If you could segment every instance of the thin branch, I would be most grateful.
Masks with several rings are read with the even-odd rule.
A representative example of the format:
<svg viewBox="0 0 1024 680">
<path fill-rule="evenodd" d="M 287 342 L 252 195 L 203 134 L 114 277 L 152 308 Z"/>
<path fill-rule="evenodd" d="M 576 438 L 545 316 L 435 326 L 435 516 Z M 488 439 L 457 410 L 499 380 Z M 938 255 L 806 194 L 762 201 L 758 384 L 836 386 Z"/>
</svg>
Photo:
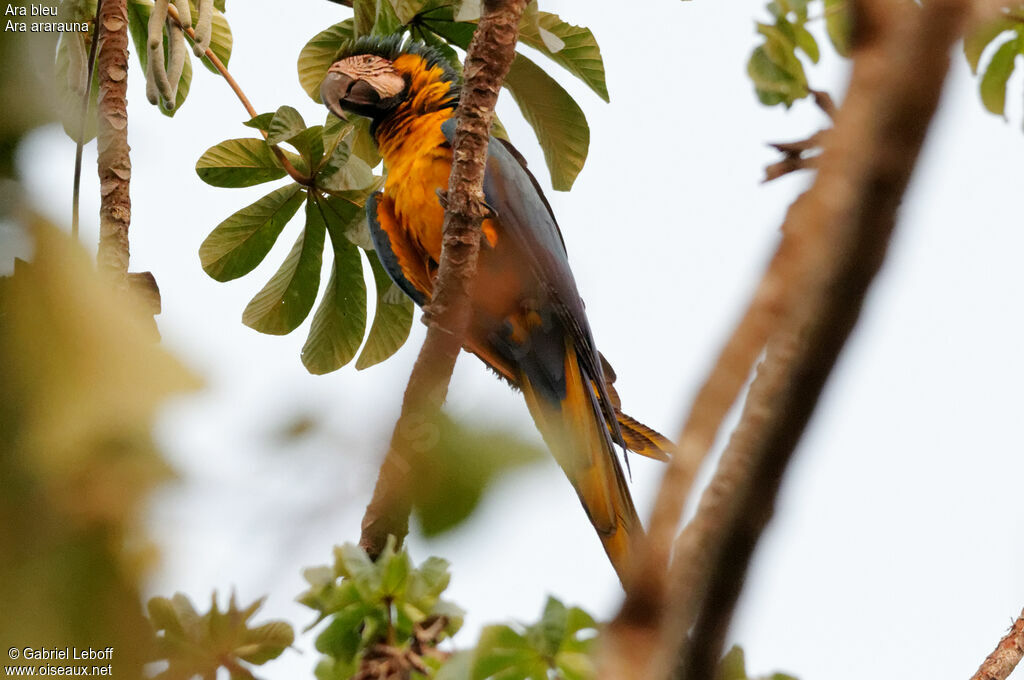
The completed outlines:
<svg viewBox="0 0 1024 680">
<path fill-rule="evenodd" d="M 686 633 L 696 621 L 698 629 L 683 666 L 686 680 L 705 679 L 716 661 L 750 554 L 769 516 L 781 475 L 841 347 L 856 320 L 866 290 L 882 259 L 896 211 L 935 107 L 948 66 L 948 51 L 965 13 L 964 0 L 940 0 L 919 11 L 883 0 L 863 1 L 856 44 L 855 69 L 846 101 L 826 142 L 814 187 L 791 206 L 783 228 L 783 239 L 748 308 L 694 402 L 680 440 L 680 451 L 666 471 L 653 513 L 649 538 L 641 557 L 638 587 L 627 591 L 627 601 L 606 634 L 600 678 L 667 678 Z M 693 521 L 677 543 L 670 594 L 665 577 L 671 542 L 696 471 L 756 359 L 767 345 L 768 355 L 752 390 L 743 419 Z"/>
<path fill-rule="evenodd" d="M 128 233 L 131 217 L 130 182 L 131 166 L 127 136 L 127 119 L 128 29 L 127 0 L 104 0 L 99 16 L 98 52 L 96 62 L 99 79 L 97 110 L 97 161 L 101 192 L 100 221 L 100 240 L 97 256 L 98 267 L 120 284 L 126 285 L 129 262 L 129 242 Z"/>
<path fill-rule="evenodd" d="M 252 105 L 240 86 L 217 55 L 208 47 L 205 51 L 205 56 L 221 75 L 236 95 L 251 118 L 259 115 Z M 312 178 L 304 175 L 294 167 L 285 154 L 276 144 L 268 144 L 271 150 L 289 176 L 296 182 L 305 186 L 312 187 L 316 184 Z M 176 8 L 172 4 L 168 4 L 168 16 L 181 27 L 192 42 L 196 44 L 196 34 L 192 28 L 183 26 Z M 268 136 L 268 132 L 260 130 L 265 140 Z"/>
<path fill-rule="evenodd" d="M 81 179 L 85 132 L 94 76 L 99 32 L 99 19 L 103 4 L 103 0 L 97 0 L 97 4 L 90 48 L 88 55 L 87 74 L 80 112 L 78 136 L 76 143 L 76 154 L 74 167 L 71 234 L 73 240 L 77 241 L 79 236 Z"/>
<path fill-rule="evenodd" d="M 447 196 L 441 260 L 431 302 L 425 307 L 424 320 L 429 329 L 409 380 L 401 411 L 373 495 L 363 518 L 360 545 L 373 557 L 381 552 L 390 533 L 400 540 L 407 534 L 411 500 L 411 484 L 425 448 L 419 437 L 423 423 L 434 423 L 446 396 L 450 378 L 471 317 L 470 296 L 475 275 L 480 238 L 480 224 L 485 214 L 483 182 L 490 127 L 498 94 L 515 53 L 519 21 L 527 0 L 485 0 L 482 16 L 468 49 L 464 70 L 465 80 L 456 112 L 457 124 L 453 148 L 453 161 Z"/>
<path fill-rule="evenodd" d="M 1000 641 L 996 648 L 985 660 L 970 680 L 1006 680 L 1019 663 L 1024 657 L 1024 610 L 1016 620 L 1007 634 Z"/>
</svg>

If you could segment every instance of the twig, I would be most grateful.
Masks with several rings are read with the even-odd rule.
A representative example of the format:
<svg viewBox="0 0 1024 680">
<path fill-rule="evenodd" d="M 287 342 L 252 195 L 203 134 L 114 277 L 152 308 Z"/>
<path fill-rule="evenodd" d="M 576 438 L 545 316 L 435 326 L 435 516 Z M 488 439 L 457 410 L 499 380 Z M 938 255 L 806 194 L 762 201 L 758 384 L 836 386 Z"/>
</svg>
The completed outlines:
<svg viewBox="0 0 1024 680">
<path fill-rule="evenodd" d="M 207 48 L 205 52 L 205 56 L 221 75 L 234 92 L 241 103 L 251 117 L 257 117 L 257 112 L 237 82 L 220 59 L 211 49 Z M 315 183 L 313 178 L 304 175 L 295 168 L 283 151 L 275 144 L 268 145 L 289 176 L 296 182 L 305 186 L 313 187 Z M 168 16 L 180 26 L 182 25 L 176 8 L 171 4 L 168 8 Z M 195 45 L 196 39 L 195 31 L 190 27 L 182 28 Z M 260 130 L 265 140 L 268 136 L 267 132 Z"/>
<path fill-rule="evenodd" d="M 126 285 L 129 262 L 129 242 L 128 233 L 131 217 L 130 182 L 131 166 L 127 136 L 127 111 L 126 106 L 128 59 L 128 20 L 126 0 L 105 0 L 99 13 L 98 52 L 96 62 L 99 79 L 97 110 L 97 161 L 101 192 L 100 221 L 100 240 L 97 256 L 98 267 L 120 285 Z"/>
<path fill-rule="evenodd" d="M 790 173 L 805 169 L 816 168 L 818 157 L 817 153 L 828 130 L 821 130 L 808 138 L 794 142 L 774 143 L 769 144 L 783 154 L 784 158 L 770 165 L 765 168 L 765 177 L 762 181 L 766 183 Z"/>
<path fill-rule="evenodd" d="M 1006 680 L 1024 656 L 1024 610 L 1016 620 L 1007 634 L 1000 641 L 993 652 L 988 656 L 970 680 Z"/>
<path fill-rule="evenodd" d="M 866 290 L 882 259 L 894 216 L 935 106 L 948 66 L 948 50 L 965 12 L 963 0 L 943 0 L 918 11 L 880 0 L 864 1 L 856 42 L 858 49 L 849 95 L 828 139 L 814 187 L 792 205 L 783 228 L 784 237 L 745 314 L 693 404 L 680 441 L 680 451 L 666 472 L 652 516 L 650 536 L 641 560 L 640 586 L 633 590 L 607 633 L 600 678 L 664 678 L 676 663 L 677 651 L 693 623 L 699 626 L 683 667 L 686 680 L 702 680 L 716 661 L 749 556 L 769 516 L 780 476 L 846 336 L 855 322 Z M 724 415 L 741 388 L 751 365 L 767 344 L 768 353 L 739 428 L 693 522 L 677 544 L 671 598 L 666 598 L 665 568 L 672 538 L 697 467 L 712 443 Z M 884 13 L 890 23 L 873 21 Z"/>
<path fill-rule="evenodd" d="M 86 82 L 80 112 L 78 136 L 76 143 L 76 152 L 73 185 L 71 236 L 73 240 L 77 241 L 79 236 L 81 180 L 85 132 L 89 105 L 91 98 L 93 77 L 94 77 L 99 30 L 99 19 L 103 4 L 103 0 L 97 0 L 97 4 L 91 43 L 88 58 Z"/>
<path fill-rule="evenodd" d="M 457 124 L 453 148 L 453 159 L 443 231 L 443 245 L 434 295 L 423 316 L 429 330 L 409 379 L 401 410 L 373 495 L 364 515 L 360 545 L 373 557 L 381 552 L 390 533 L 400 540 L 407 534 L 411 500 L 411 484 L 422 450 L 416 436 L 422 423 L 433 423 L 446 396 L 450 379 L 471 315 L 469 300 L 475 274 L 480 237 L 480 223 L 485 215 L 483 183 L 489 132 L 498 93 L 514 56 L 519 22 L 527 0 L 485 0 L 481 19 L 468 49 L 464 68 L 465 80 L 456 112 Z"/>
</svg>

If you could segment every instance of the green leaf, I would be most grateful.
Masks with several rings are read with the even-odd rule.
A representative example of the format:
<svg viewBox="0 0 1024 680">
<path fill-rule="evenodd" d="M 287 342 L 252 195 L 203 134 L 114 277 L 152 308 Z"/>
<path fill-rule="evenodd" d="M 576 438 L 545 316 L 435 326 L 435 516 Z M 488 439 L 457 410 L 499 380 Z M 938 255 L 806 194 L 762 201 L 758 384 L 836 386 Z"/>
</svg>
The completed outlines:
<svg viewBox="0 0 1024 680">
<path fill-rule="evenodd" d="M 473 671 L 474 654 L 470 651 L 460 651 L 454 653 L 447 659 L 434 677 L 434 680 L 473 680 L 472 669 Z"/>
<path fill-rule="evenodd" d="M 425 536 L 433 536 L 453 528 L 469 517 L 493 480 L 509 470 L 544 459 L 545 453 L 538 447 L 504 431 L 465 426 L 454 421 L 442 413 L 436 421 L 420 423 L 414 432 L 410 432 L 414 444 L 420 452 L 428 452 L 435 464 L 420 471 L 413 497 L 414 512 Z"/>
<path fill-rule="evenodd" d="M 345 162 L 327 174 L 322 174 L 318 179 L 318 185 L 326 191 L 333 193 L 367 190 L 377 182 L 377 178 L 370 167 L 361 158 L 350 154 Z"/>
<path fill-rule="evenodd" d="M 277 657 L 294 642 L 294 632 L 289 624 L 279 621 L 273 621 L 248 630 L 243 634 L 243 645 L 235 649 L 238 657 L 244 661 L 257 665 L 261 665 Z"/>
<path fill-rule="evenodd" d="M 376 13 L 372 31 L 372 35 L 386 36 L 394 34 L 403 28 L 403 23 L 396 14 L 394 9 L 389 0 L 379 0 L 376 4 Z"/>
<path fill-rule="evenodd" d="M 275 115 L 275 112 L 268 112 L 252 117 L 249 121 L 245 121 L 242 125 L 266 132 L 269 130 L 270 124 Z"/>
<path fill-rule="evenodd" d="M 552 78 L 534 63 L 525 57 L 517 54 L 504 84 L 518 105 L 524 117 L 533 128 L 543 151 L 550 174 L 553 189 L 568 192 L 583 167 L 588 154 L 590 131 L 585 115 L 573 98 Z"/>
<path fill-rule="evenodd" d="M 405 342 L 411 329 L 413 312 L 413 303 L 390 279 L 374 252 L 366 252 L 375 278 L 377 300 L 374 319 L 364 346 L 355 365 L 357 370 L 362 370 L 381 362 L 393 355 Z"/>
<path fill-rule="evenodd" d="M 763 104 L 772 105 L 781 103 L 789 106 L 798 99 L 807 96 L 808 92 L 806 82 L 781 67 L 768 55 L 767 46 L 758 46 L 753 52 L 748 62 L 747 69 L 749 75 L 755 86 L 756 93 Z"/>
<path fill-rule="evenodd" d="M 352 544 L 348 543 L 335 549 L 336 569 L 341 575 L 351 579 L 362 597 L 369 603 L 380 595 L 381 576 L 379 571 L 363 549 Z"/>
<path fill-rule="evenodd" d="M 743 649 L 735 644 L 725 655 L 720 662 L 715 678 L 715 680 L 747 680 L 747 672 L 745 668 L 745 657 Z"/>
<path fill-rule="evenodd" d="M 315 101 L 320 103 L 320 86 L 329 68 L 338 52 L 345 44 L 354 39 L 353 19 L 350 18 L 334 25 L 317 34 L 301 50 L 298 60 L 298 73 L 300 83 L 306 93 Z"/>
<path fill-rule="evenodd" d="M 399 598 L 404 596 L 406 585 L 412 568 L 407 552 L 403 551 L 390 555 L 385 561 L 382 556 L 380 565 L 382 573 L 382 592 L 385 597 Z"/>
<path fill-rule="evenodd" d="M 531 647 L 526 639 L 511 627 L 503 625 L 490 625 L 482 630 L 475 653 L 472 675 L 473 680 L 484 680 L 493 676 L 504 678 L 526 678 L 540 660 L 535 650 Z"/>
<path fill-rule="evenodd" d="M 1024 39 L 1019 37 L 1003 44 L 997 49 L 985 70 L 979 85 L 982 100 L 985 107 L 992 113 L 1003 116 L 1005 112 L 1005 103 L 1007 83 L 1014 70 L 1016 59 L 1020 54 Z"/>
<path fill-rule="evenodd" d="M 338 369 L 353 359 L 366 333 L 367 299 L 361 259 L 358 250 L 344 234 L 353 223 L 365 218 L 361 207 L 345 200 L 332 198 L 324 199 L 317 198 L 317 207 L 330 233 L 334 256 L 331 276 L 324 296 L 314 316 L 308 337 L 301 353 L 302 362 L 310 373 L 321 375 Z"/>
<path fill-rule="evenodd" d="M 849 57 L 851 48 L 850 41 L 852 26 L 851 11 L 848 0 L 825 0 L 825 16 L 826 30 L 830 40 L 836 50 L 841 56 Z"/>
<path fill-rule="evenodd" d="M 275 113 L 269 125 L 267 142 L 272 145 L 290 141 L 307 129 L 301 114 L 291 106 L 286 105 L 279 108 Z"/>
<path fill-rule="evenodd" d="M 286 173 L 263 139 L 243 138 L 224 141 L 210 148 L 201 156 L 196 165 L 196 172 L 203 181 L 213 186 L 222 187 L 246 187 L 282 178 Z"/>
<path fill-rule="evenodd" d="M 304 197 L 304 192 L 300 186 L 293 184 L 278 189 L 232 215 L 218 225 L 204 241 L 199 250 L 200 260 L 205 271 L 213 278 L 219 281 L 228 281 L 249 273 L 263 260 L 287 223 L 296 212 Z"/>
<path fill-rule="evenodd" d="M 520 24 L 520 40 L 540 51 L 581 80 L 604 100 L 609 101 L 602 56 L 596 39 L 588 28 L 575 26 L 561 20 L 558 15 L 546 12 L 538 12 L 536 27 L 525 21 Z M 544 38 L 545 31 L 558 38 L 563 46 L 559 49 L 554 51 Z"/>
<path fill-rule="evenodd" d="M 1010 31 L 1021 24 L 1012 18 L 1005 16 L 1000 16 L 982 24 L 964 38 L 964 52 L 973 73 L 977 75 L 979 63 L 985 48 L 1006 31 Z"/>
<path fill-rule="evenodd" d="M 367 118 L 357 117 L 352 122 L 355 128 L 353 135 L 349 139 L 349 146 L 352 154 L 360 158 L 371 168 L 375 168 L 380 164 L 382 159 L 379 153 L 378 149 L 370 131 L 371 122 Z"/>
<path fill-rule="evenodd" d="M 820 58 L 820 53 L 817 42 L 811 33 L 807 30 L 803 24 L 796 24 L 794 27 L 796 41 L 796 45 L 811 59 L 812 63 L 817 64 Z"/>
<path fill-rule="evenodd" d="M 242 320 L 244 324 L 262 333 L 278 335 L 288 334 L 301 324 L 313 306 L 319 286 L 326 226 L 312 196 L 307 196 L 305 228 L 281 266 L 268 283 L 257 293 L 244 310 Z"/>
<path fill-rule="evenodd" d="M 374 27 L 377 0 L 353 0 L 352 4 L 354 15 L 354 35 L 356 38 L 369 35 Z"/>
<path fill-rule="evenodd" d="M 535 626 L 531 626 L 528 635 L 532 643 L 544 656 L 553 657 L 559 650 L 567 634 L 568 624 L 568 610 L 557 598 L 549 597 L 540 621 Z"/>
</svg>

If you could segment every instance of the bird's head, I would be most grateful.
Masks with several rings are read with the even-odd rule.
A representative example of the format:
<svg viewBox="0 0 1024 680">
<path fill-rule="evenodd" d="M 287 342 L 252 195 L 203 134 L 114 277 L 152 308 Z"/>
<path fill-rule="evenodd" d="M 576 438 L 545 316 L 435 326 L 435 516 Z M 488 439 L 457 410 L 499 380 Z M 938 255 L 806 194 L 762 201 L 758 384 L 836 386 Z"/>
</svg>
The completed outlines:
<svg viewBox="0 0 1024 680">
<path fill-rule="evenodd" d="M 332 113 L 344 119 L 349 112 L 380 122 L 405 104 L 421 111 L 455 108 L 458 98 L 458 76 L 452 67 L 436 50 L 416 42 L 403 43 L 399 37 L 382 38 L 362 38 L 342 52 L 330 67 L 321 85 L 321 96 L 324 103 Z"/>
</svg>

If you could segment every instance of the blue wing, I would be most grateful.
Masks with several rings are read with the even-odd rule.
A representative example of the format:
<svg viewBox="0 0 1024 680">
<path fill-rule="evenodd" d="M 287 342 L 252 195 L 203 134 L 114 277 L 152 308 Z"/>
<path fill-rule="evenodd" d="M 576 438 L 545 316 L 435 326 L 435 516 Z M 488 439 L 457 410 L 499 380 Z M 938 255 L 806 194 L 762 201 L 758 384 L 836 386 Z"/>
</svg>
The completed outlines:
<svg viewBox="0 0 1024 680">
<path fill-rule="evenodd" d="M 526 167 L 521 155 L 510 144 L 492 138 L 489 142 L 484 184 L 485 200 L 497 215 L 503 235 L 512 239 L 527 259 L 534 277 L 542 285 L 557 316 L 571 336 L 582 367 L 597 389 L 600 397 L 600 408 L 612 430 L 615 441 L 621 444 L 622 438 L 612 401 L 607 391 L 600 356 L 596 349 L 583 304 L 568 262 L 564 241 L 552 211 L 537 181 Z M 455 118 L 442 123 L 442 130 L 449 144 L 454 144 Z"/>
</svg>

